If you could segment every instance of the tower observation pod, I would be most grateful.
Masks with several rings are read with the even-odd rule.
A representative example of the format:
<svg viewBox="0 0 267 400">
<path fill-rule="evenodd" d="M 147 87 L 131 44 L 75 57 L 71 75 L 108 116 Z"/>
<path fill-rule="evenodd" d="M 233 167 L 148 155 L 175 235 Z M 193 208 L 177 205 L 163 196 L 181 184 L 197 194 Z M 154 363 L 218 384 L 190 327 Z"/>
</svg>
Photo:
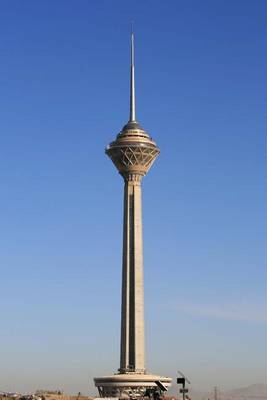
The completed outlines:
<svg viewBox="0 0 267 400">
<path fill-rule="evenodd" d="M 160 393 L 167 390 L 171 383 L 171 378 L 146 373 L 145 362 L 144 333 L 144 295 L 143 272 L 142 208 L 142 197 L 141 188 L 143 175 L 146 175 L 160 151 L 156 144 L 136 120 L 135 92 L 134 35 L 132 31 L 131 38 L 130 98 L 130 113 L 128 122 L 117 136 L 115 140 L 108 145 L 105 151 L 110 158 L 124 180 L 124 207 L 123 240 L 122 281 L 121 330 L 120 367 L 117 374 L 93 379 L 101 397 L 111 397 L 137 399 L 152 393 Z"/>
</svg>

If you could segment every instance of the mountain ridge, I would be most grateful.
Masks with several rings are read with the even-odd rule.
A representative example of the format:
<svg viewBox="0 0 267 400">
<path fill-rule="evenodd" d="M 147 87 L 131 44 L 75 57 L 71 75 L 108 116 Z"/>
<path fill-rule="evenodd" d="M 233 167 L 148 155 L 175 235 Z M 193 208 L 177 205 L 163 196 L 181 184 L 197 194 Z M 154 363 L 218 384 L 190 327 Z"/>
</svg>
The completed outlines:
<svg viewBox="0 0 267 400">
<path fill-rule="evenodd" d="M 267 399 L 267 383 L 256 383 L 250 385 L 238 388 L 227 390 L 221 390 L 218 385 L 217 396 L 217 400 L 258 400 L 256 399 L 263 400 Z M 214 391 L 200 391 L 196 389 L 189 387 L 189 395 L 190 399 L 195 400 L 214 400 L 215 396 Z M 174 394 L 174 388 L 170 391 Z M 175 391 L 177 396 L 177 389 L 176 391 Z"/>
</svg>

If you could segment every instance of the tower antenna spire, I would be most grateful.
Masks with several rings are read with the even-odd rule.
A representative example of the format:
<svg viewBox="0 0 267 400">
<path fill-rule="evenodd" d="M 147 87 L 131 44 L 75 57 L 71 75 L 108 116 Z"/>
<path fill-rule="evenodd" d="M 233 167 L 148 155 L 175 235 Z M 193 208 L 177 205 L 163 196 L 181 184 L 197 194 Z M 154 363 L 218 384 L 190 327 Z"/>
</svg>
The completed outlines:
<svg viewBox="0 0 267 400">
<path fill-rule="evenodd" d="M 135 122 L 136 120 L 135 100 L 135 80 L 134 53 L 134 40 L 133 21 L 131 24 L 131 63 L 130 82 L 130 117 L 129 122 Z"/>
</svg>

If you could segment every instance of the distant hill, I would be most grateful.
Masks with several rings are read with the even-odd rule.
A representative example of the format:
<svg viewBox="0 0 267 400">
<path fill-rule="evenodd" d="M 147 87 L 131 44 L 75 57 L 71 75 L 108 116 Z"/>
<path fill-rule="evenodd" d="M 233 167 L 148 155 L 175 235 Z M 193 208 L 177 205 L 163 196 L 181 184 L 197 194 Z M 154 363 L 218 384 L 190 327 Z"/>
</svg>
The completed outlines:
<svg viewBox="0 0 267 400">
<path fill-rule="evenodd" d="M 253 384 L 246 387 L 238 388 L 231 390 L 227 391 L 223 391 L 218 388 L 218 400 L 267 400 L 267 384 L 259 383 L 257 384 Z M 189 393 L 190 398 L 193 400 L 208 400 L 206 399 L 214 400 L 214 392 L 203 392 L 192 389 Z M 171 394 L 174 394 L 173 390 Z"/>
<path fill-rule="evenodd" d="M 254 384 L 249 386 L 237 389 L 232 390 L 225 393 L 225 395 L 230 397 L 233 398 L 238 398 L 242 397 L 247 398 L 256 398 L 263 397 L 267 399 L 267 384 L 259 383 L 258 384 Z"/>
</svg>

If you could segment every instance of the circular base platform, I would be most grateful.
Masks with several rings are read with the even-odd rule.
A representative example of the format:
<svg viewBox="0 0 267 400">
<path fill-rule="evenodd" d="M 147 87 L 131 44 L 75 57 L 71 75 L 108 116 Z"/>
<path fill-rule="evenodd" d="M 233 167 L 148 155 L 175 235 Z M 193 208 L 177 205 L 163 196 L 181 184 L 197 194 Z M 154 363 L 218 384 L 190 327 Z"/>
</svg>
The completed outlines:
<svg viewBox="0 0 267 400">
<path fill-rule="evenodd" d="M 159 391 L 164 391 L 168 389 L 171 384 L 171 378 L 157 375 L 127 373 L 129 374 L 118 374 L 104 377 L 94 378 L 95 385 L 98 389 L 101 397 L 107 397 L 128 398 L 135 399 L 141 397 L 143 397 L 147 389 L 157 389 L 157 387 Z"/>
</svg>

